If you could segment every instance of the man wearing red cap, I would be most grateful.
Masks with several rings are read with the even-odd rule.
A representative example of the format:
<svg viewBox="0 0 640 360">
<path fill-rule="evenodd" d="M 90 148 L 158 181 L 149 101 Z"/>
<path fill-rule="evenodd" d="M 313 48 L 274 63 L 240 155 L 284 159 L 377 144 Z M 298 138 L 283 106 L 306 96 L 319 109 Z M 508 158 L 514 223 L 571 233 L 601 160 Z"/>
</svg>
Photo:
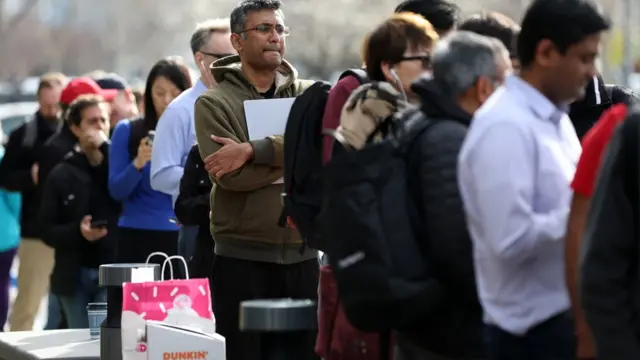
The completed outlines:
<svg viewBox="0 0 640 360">
<path fill-rule="evenodd" d="M 66 155 L 72 151 L 76 145 L 78 141 L 76 137 L 72 132 L 65 118 L 66 114 L 63 115 L 64 120 L 56 133 L 45 142 L 39 164 L 39 172 L 38 179 L 41 184 L 45 184 L 46 179 L 55 166 L 62 162 Z M 100 95 L 105 101 L 110 102 L 118 95 L 118 90 L 114 89 L 102 89 L 97 82 L 88 77 L 78 77 L 71 80 L 62 91 L 60 95 L 60 107 L 65 114 L 70 104 L 75 100 L 82 95 Z M 54 329 L 58 327 L 57 321 L 55 315 L 51 315 L 47 324 L 47 329 Z M 55 305 L 55 300 L 50 295 L 49 300 L 50 303 L 49 312 L 59 312 Z M 46 280 L 48 285 L 49 276 L 47 275 Z M 40 299 L 45 294 L 41 294 L 39 298 Z M 30 264 L 25 264 L 25 266 L 30 266 Z"/>
<path fill-rule="evenodd" d="M 68 124 L 64 121 L 59 131 L 54 135 L 45 143 L 44 150 L 45 158 L 41 160 L 40 167 L 40 181 L 44 183 L 46 177 L 50 172 L 64 157 L 68 153 L 73 149 L 77 142 L 75 135 L 71 131 Z M 72 79 L 63 90 L 60 97 L 61 106 L 64 112 L 72 102 L 81 95 L 100 95 L 106 102 L 110 102 L 114 100 L 118 94 L 118 89 L 103 89 L 92 79 L 88 77 L 80 77 Z"/>
<path fill-rule="evenodd" d="M 105 101 L 110 102 L 118 95 L 118 89 L 103 89 L 92 79 L 88 77 L 78 77 L 70 81 L 61 94 L 60 101 L 67 108 L 78 96 L 88 94 L 99 95 L 103 97 Z"/>
</svg>

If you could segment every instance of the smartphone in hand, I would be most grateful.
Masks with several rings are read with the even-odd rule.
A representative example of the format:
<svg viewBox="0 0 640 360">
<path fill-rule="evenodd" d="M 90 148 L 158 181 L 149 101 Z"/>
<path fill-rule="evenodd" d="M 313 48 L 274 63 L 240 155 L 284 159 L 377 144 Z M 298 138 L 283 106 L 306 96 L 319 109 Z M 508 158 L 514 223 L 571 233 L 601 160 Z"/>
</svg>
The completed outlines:
<svg viewBox="0 0 640 360">
<path fill-rule="evenodd" d="M 90 227 L 93 229 L 97 229 L 106 228 L 108 224 L 108 221 L 104 220 L 93 220 L 92 222 L 91 220 Z"/>
<path fill-rule="evenodd" d="M 155 131 L 150 129 L 147 135 L 147 145 L 149 146 L 153 146 L 153 142 L 155 137 Z"/>
</svg>

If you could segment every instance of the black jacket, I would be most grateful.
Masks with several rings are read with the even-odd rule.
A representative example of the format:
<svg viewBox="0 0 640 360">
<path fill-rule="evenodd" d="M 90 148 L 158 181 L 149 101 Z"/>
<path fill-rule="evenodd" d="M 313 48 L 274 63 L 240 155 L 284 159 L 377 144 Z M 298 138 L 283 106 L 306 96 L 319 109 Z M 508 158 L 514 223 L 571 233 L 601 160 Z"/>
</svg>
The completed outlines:
<svg viewBox="0 0 640 360">
<path fill-rule="evenodd" d="M 21 237 L 34 238 L 39 237 L 37 219 L 40 203 L 40 196 L 43 184 L 40 170 L 38 176 L 39 180 L 37 185 L 32 181 L 31 170 L 35 163 L 41 164 L 47 153 L 42 149 L 45 143 L 56 131 L 59 125 L 47 122 L 38 112 L 31 121 L 36 121 L 37 127 L 36 135 L 32 142 L 28 139 L 27 131 L 28 124 L 23 124 L 12 132 L 9 136 L 8 142 L 5 146 L 5 155 L 0 163 L 0 187 L 11 191 L 22 192 Z"/>
<path fill-rule="evenodd" d="M 67 123 L 65 123 L 61 126 L 60 130 L 50 137 L 44 145 L 42 151 L 45 154 L 40 161 L 39 166 L 39 180 L 44 184 L 49 174 L 57 164 L 58 164 L 64 159 L 66 155 L 73 151 L 74 147 L 77 143 L 77 139 L 70 129 Z"/>
<path fill-rule="evenodd" d="M 194 145 L 191 149 L 186 160 L 182 180 L 181 178 L 179 195 L 176 201 L 174 211 L 181 224 L 195 226 L 199 226 L 206 229 L 205 233 L 210 233 L 209 226 L 210 193 L 212 188 L 212 183 L 206 171 L 198 150 L 198 146 Z"/>
<path fill-rule="evenodd" d="M 598 352 L 598 359 L 607 360 L 640 360 L 640 253 L 639 246 L 640 222 L 639 175 L 640 109 L 635 109 L 620 126 L 612 138 L 600 169 L 600 174 L 592 200 L 581 249 L 580 276 L 580 296 L 586 319 L 592 331 Z"/>
<path fill-rule="evenodd" d="M 640 100 L 631 90 L 621 86 L 605 84 L 601 76 L 598 76 L 590 83 L 585 91 L 585 96 L 581 99 L 571 104 L 569 115 L 580 140 L 588 131 L 600 118 L 603 113 L 614 104 L 623 103 L 630 105 Z"/>
<path fill-rule="evenodd" d="M 58 295 L 71 295 L 75 294 L 80 267 L 97 268 L 100 264 L 113 262 L 115 258 L 115 238 L 117 234 L 117 221 L 121 209 L 120 204 L 110 197 L 108 189 L 108 143 L 101 147 L 104 157 L 103 163 L 96 167 L 90 165 L 85 155 L 81 153 L 71 153 L 50 173 L 44 188 L 40 219 L 42 239 L 45 243 L 55 249 L 55 264 L 51 279 L 51 291 Z M 94 220 L 106 220 L 108 224 L 108 236 L 91 243 L 82 236 L 80 230 L 80 222 L 85 215 L 91 215 Z"/>
<path fill-rule="evenodd" d="M 180 183 L 180 192 L 175 204 L 174 209 L 177 218 L 181 224 L 195 226 L 199 227 L 197 239 L 196 250 L 190 268 L 191 277 L 202 277 L 206 278 L 210 276 L 213 264 L 215 244 L 209 227 L 210 195 L 213 186 L 208 174 L 205 169 L 197 145 L 194 145 L 189 153 L 185 164 L 183 176 Z"/>
<path fill-rule="evenodd" d="M 413 91 L 420 96 L 423 106 L 422 111 L 429 120 L 435 122 L 416 141 L 410 151 L 411 167 L 417 171 L 415 178 L 420 189 L 421 209 L 424 217 L 425 233 L 423 248 L 427 260 L 439 281 L 448 291 L 446 303 L 438 314 L 422 321 L 411 333 L 402 333 L 398 335 L 410 339 L 413 343 L 442 356 L 455 359 L 480 358 L 484 357 L 484 348 L 482 338 L 482 312 L 476 290 L 472 253 L 472 244 L 467 228 L 463 206 L 457 183 L 457 158 L 467 131 L 471 116 L 456 105 L 452 100 L 440 93 L 433 81 L 425 79 L 413 84 Z"/>
</svg>

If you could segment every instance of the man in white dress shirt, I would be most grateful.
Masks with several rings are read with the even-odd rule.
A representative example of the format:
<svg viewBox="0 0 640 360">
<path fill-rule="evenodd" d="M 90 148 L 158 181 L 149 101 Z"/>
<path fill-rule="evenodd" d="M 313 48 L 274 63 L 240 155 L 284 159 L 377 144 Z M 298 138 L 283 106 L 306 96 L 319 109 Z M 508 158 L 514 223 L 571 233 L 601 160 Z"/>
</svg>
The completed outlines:
<svg viewBox="0 0 640 360">
<path fill-rule="evenodd" d="M 479 294 L 484 313 L 487 351 L 491 360 L 576 360 L 574 327 L 564 275 L 563 249 L 571 196 L 570 184 L 582 149 L 566 111 L 570 102 L 582 96 L 587 84 L 596 74 L 596 62 L 601 34 L 611 26 L 593 4 L 585 0 L 534 0 L 528 9 L 523 20 L 518 41 L 518 51 L 522 68 L 519 76 L 512 76 L 476 113 L 459 157 L 459 184 L 474 248 L 474 260 Z"/>
</svg>

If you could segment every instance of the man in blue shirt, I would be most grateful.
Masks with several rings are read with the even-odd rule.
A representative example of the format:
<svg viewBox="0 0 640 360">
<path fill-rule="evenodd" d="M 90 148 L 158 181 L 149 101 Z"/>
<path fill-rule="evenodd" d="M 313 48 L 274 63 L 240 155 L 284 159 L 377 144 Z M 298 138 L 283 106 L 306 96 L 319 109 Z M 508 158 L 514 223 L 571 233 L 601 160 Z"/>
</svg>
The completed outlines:
<svg viewBox="0 0 640 360">
<path fill-rule="evenodd" d="M 198 24 L 191 38 L 190 44 L 195 62 L 200 70 L 201 76 L 193 87 L 185 91 L 178 97 L 171 102 L 160 118 L 156 130 L 151 162 L 151 185 L 154 190 L 171 195 L 174 205 L 179 193 L 179 186 L 184 170 L 184 165 L 189 152 L 195 141 L 195 131 L 193 118 L 195 101 L 206 89 L 215 85 L 209 69 L 212 62 L 219 59 L 236 53 L 230 42 L 230 36 L 229 19 L 214 19 Z M 181 228 L 179 243 L 181 255 L 188 259 L 192 256 L 198 229 L 193 226 Z"/>
<path fill-rule="evenodd" d="M 572 193 L 569 186 L 582 149 L 567 113 L 569 103 L 583 96 L 587 84 L 596 74 L 596 61 L 602 33 L 611 25 L 588 0 L 534 0 L 524 16 L 517 45 L 521 66 L 520 75 L 508 78 L 503 88 L 494 93 L 475 115 L 459 156 L 458 180 L 474 248 L 474 262 L 479 295 L 484 314 L 486 346 L 489 358 L 495 360 L 576 360 L 576 340 L 564 272 L 564 240 Z"/>
</svg>

